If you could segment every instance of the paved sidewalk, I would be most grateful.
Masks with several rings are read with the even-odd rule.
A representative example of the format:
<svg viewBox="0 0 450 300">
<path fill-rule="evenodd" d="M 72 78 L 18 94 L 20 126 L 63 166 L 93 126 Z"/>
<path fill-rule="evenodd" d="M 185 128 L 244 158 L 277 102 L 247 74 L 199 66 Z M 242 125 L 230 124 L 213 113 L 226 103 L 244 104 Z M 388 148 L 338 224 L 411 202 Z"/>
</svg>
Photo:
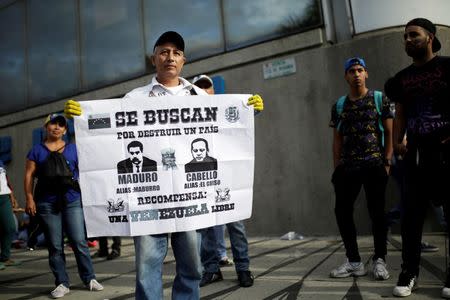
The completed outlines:
<svg viewBox="0 0 450 300">
<path fill-rule="evenodd" d="M 370 273 L 366 277 L 339 279 L 331 279 L 328 275 L 331 269 L 344 262 L 344 249 L 341 242 L 335 237 L 306 238 L 302 240 L 284 241 L 274 238 L 250 238 L 251 269 L 255 277 L 255 285 L 250 288 L 239 288 L 233 266 L 222 268 L 224 277 L 223 281 L 206 286 L 201 289 L 201 299 L 243 299 L 248 300 L 261 299 L 396 299 L 391 293 L 400 270 L 401 257 L 399 236 L 393 236 L 388 246 L 388 266 L 392 277 L 386 281 L 374 281 Z M 122 256 L 114 261 L 97 258 L 93 260 L 97 278 L 105 287 L 105 291 L 91 292 L 85 289 L 78 277 L 74 257 L 70 249 L 66 248 L 68 271 L 72 282 L 71 291 L 63 299 L 81 299 L 85 300 L 98 299 L 122 300 L 134 299 L 135 269 L 134 264 L 134 250 L 132 240 L 127 238 L 123 240 Z M 23 265 L 16 267 L 9 267 L 0 271 L 0 299 L 49 299 L 49 292 L 54 288 L 52 275 L 49 270 L 46 249 L 31 251 L 21 249 L 13 251 L 13 259 L 23 260 Z M 425 235 L 425 241 L 439 246 L 440 250 L 434 253 L 426 253 L 422 254 L 421 273 L 419 282 L 420 288 L 409 299 L 439 299 L 445 276 L 445 239 L 443 234 Z M 175 266 L 171 250 L 169 250 L 164 267 L 164 299 L 170 299 Z M 363 236 L 359 241 L 362 258 L 368 263 L 372 249 L 372 238 Z"/>
</svg>

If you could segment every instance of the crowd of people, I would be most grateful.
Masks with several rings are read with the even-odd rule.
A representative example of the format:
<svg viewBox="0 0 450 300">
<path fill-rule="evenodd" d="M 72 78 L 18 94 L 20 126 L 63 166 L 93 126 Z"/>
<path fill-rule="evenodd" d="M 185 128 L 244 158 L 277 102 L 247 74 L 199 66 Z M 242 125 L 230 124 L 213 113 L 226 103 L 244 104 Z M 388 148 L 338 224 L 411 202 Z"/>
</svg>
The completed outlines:
<svg viewBox="0 0 450 300">
<path fill-rule="evenodd" d="M 442 206 L 446 225 L 449 221 L 450 209 L 446 187 L 450 172 L 450 58 L 436 55 L 442 46 L 436 35 L 436 26 L 429 20 L 417 17 L 406 24 L 404 34 L 405 53 L 412 59 L 412 64 L 399 72 L 385 83 L 386 98 L 381 92 L 369 89 L 366 85 L 369 69 L 362 57 L 349 58 L 345 63 L 344 72 L 349 88 L 349 94 L 339 98 L 332 107 L 330 126 L 334 132 L 333 146 L 334 170 L 332 177 L 336 197 L 335 206 L 335 213 L 338 226 L 346 251 L 346 261 L 331 272 L 330 277 L 337 278 L 356 276 L 363 276 L 367 274 L 358 251 L 355 225 L 353 219 L 353 206 L 360 189 L 364 186 L 369 214 L 371 219 L 374 244 L 374 254 L 372 258 L 372 274 L 375 279 L 386 281 L 390 276 L 386 262 L 386 242 L 389 223 L 385 214 L 385 192 L 386 184 L 394 158 L 402 167 L 402 174 L 399 178 L 401 197 L 400 203 L 402 219 L 401 229 L 402 243 L 402 270 L 393 291 L 393 296 L 408 297 L 417 286 L 421 251 L 430 247 L 422 242 L 422 231 L 426 212 L 431 200 L 435 206 Z M 450 271 L 441 293 L 443 298 L 450 298 Z M 395 110 L 390 109 L 389 101 L 395 102 Z"/>
<path fill-rule="evenodd" d="M 404 297 L 410 295 L 417 285 L 421 252 L 422 230 L 426 208 L 430 201 L 443 208 L 446 224 L 448 224 L 450 209 L 445 184 L 449 177 L 450 161 L 450 58 L 435 55 L 441 47 L 434 24 L 427 19 L 417 18 L 407 23 L 404 34 L 405 50 L 412 60 L 412 64 L 399 72 L 387 82 L 384 93 L 366 87 L 369 67 L 363 57 L 352 57 L 344 62 L 344 77 L 348 85 L 348 94 L 339 98 L 332 106 L 330 125 L 333 129 L 333 153 L 334 171 L 331 178 L 335 193 L 335 217 L 346 251 L 346 261 L 331 271 L 329 275 L 335 279 L 368 274 L 358 249 L 356 229 L 353 218 L 353 207 L 359 192 L 364 187 L 374 240 L 374 253 L 372 257 L 372 274 L 376 280 L 385 280 L 391 277 L 387 263 L 387 242 L 388 224 L 385 212 L 385 191 L 393 160 L 402 161 L 404 172 L 401 180 L 402 250 L 402 270 L 393 291 L 394 296 Z M 79 185 L 78 157 L 75 144 L 65 142 L 63 138 L 67 131 L 67 119 L 83 114 L 78 101 L 70 100 L 65 103 L 64 114 L 50 114 L 44 122 L 46 137 L 42 143 L 34 146 L 27 155 L 25 177 L 26 213 L 35 220 L 32 228 L 41 228 L 45 235 L 50 268 L 55 278 L 55 288 L 51 293 L 52 298 L 60 298 L 70 292 L 70 282 L 66 270 L 63 236 L 68 238 L 76 259 L 80 279 L 90 291 L 100 291 L 104 288 L 96 279 L 88 244 Z M 172 299 L 199 299 L 201 287 L 224 279 L 219 267 L 234 265 L 240 287 L 251 287 L 255 281 L 249 266 L 248 243 L 243 222 L 240 221 L 194 231 L 176 232 L 169 234 L 134 236 L 136 276 L 135 299 L 163 299 L 162 268 L 170 240 L 176 263 L 176 273 L 172 290 Z M 179 76 L 186 60 L 184 39 L 177 32 L 169 31 L 162 34 L 155 43 L 151 60 L 157 72 L 148 85 L 131 90 L 125 97 L 149 97 L 169 95 L 184 96 L 215 94 L 213 82 L 208 75 L 198 75 L 192 83 Z M 14 228 L 13 209 L 17 204 L 11 187 L 8 183 L 4 166 L 0 160 L 0 210 L 1 240 L 0 269 L 21 263 L 10 258 L 10 250 Z M 115 236 L 109 253 L 107 237 L 99 237 L 100 247 L 95 256 L 114 259 L 120 256 L 121 238 Z M 257 113 L 265 109 L 261 96 L 253 95 L 247 101 Z M 227 258 L 224 237 L 225 227 L 229 234 L 233 259 Z M 450 298 L 450 275 L 442 290 L 442 297 Z M 29 248 L 35 247 L 35 236 L 30 233 Z"/>
</svg>

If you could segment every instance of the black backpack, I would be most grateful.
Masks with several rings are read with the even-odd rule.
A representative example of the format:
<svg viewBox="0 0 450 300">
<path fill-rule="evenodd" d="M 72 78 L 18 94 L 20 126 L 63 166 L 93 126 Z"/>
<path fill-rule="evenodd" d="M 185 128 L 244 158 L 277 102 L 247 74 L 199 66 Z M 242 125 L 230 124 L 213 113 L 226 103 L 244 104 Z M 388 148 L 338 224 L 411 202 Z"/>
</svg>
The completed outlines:
<svg viewBox="0 0 450 300">
<path fill-rule="evenodd" d="M 59 151 L 67 145 L 65 145 L 59 149 L 55 151 L 51 151 L 44 162 L 39 166 L 38 173 L 38 184 L 42 192 L 46 193 L 57 194 L 62 194 L 66 193 L 69 188 L 71 188 L 79 192 L 80 188 L 78 182 L 79 181 L 74 180 L 72 171 L 70 170 L 69 163 L 63 155 Z"/>
</svg>

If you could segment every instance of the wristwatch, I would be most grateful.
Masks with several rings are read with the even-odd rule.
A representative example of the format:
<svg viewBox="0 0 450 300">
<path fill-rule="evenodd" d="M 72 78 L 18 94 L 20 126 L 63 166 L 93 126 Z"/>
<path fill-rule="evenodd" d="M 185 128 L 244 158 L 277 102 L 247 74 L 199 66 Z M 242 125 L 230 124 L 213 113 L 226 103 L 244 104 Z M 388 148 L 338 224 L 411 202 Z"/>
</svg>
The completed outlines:
<svg viewBox="0 0 450 300">
<path fill-rule="evenodd" d="M 393 160 L 386 158 L 384 160 L 384 165 L 387 166 L 392 166 L 392 161 Z"/>
</svg>

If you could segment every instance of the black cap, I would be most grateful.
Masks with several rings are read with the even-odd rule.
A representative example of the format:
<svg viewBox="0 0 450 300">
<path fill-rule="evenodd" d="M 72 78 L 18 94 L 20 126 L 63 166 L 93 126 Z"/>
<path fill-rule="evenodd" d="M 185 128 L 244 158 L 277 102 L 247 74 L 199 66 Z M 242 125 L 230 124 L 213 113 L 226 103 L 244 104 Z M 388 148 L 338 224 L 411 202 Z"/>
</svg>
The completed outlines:
<svg viewBox="0 0 450 300">
<path fill-rule="evenodd" d="M 155 43 L 153 50 L 158 46 L 162 45 L 166 43 L 172 43 L 180 50 L 184 52 L 185 46 L 184 40 L 183 39 L 181 35 L 176 32 L 172 31 L 168 31 L 166 32 L 165 32 L 159 37 Z"/>
<path fill-rule="evenodd" d="M 406 27 L 411 26 L 418 26 L 423 28 L 434 35 L 434 37 L 432 45 L 432 48 L 433 54 L 441 49 L 441 44 L 439 40 L 437 39 L 436 34 L 436 27 L 432 22 L 427 19 L 423 18 L 416 18 L 414 19 L 409 21 L 406 25 Z"/>
<path fill-rule="evenodd" d="M 59 124 L 63 126 L 67 127 L 67 120 L 64 114 L 58 113 L 54 113 L 48 115 L 44 122 L 44 127 L 47 126 L 48 123 L 57 123 L 59 120 Z"/>
</svg>

